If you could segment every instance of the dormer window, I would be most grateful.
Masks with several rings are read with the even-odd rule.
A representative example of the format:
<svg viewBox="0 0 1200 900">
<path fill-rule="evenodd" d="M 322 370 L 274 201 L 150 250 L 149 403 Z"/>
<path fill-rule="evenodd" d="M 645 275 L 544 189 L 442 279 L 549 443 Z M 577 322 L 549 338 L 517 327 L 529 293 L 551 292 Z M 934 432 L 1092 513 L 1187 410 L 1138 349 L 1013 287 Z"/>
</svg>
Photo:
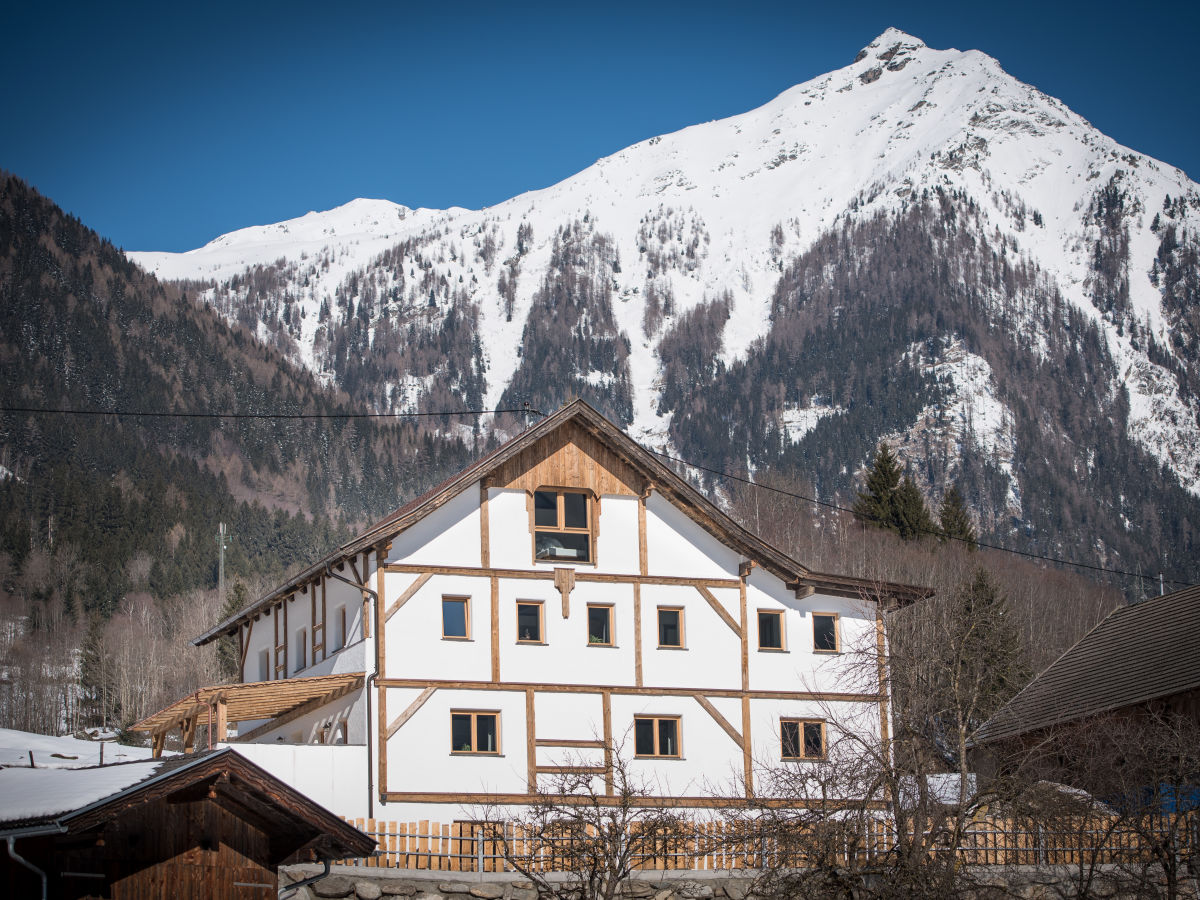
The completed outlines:
<svg viewBox="0 0 1200 900">
<path fill-rule="evenodd" d="M 534 541 L 535 559 L 540 560 L 590 563 L 592 559 L 592 539 L 589 495 L 581 491 L 557 490 L 539 490 L 534 492 Z"/>
</svg>

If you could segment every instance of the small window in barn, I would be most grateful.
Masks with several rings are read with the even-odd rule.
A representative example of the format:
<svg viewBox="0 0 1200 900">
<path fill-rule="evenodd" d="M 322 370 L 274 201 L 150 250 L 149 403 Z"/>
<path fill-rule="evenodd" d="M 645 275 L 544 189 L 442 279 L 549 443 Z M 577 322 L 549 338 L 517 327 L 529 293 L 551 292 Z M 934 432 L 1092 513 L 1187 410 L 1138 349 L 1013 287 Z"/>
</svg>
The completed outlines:
<svg viewBox="0 0 1200 900">
<path fill-rule="evenodd" d="M 658 623 L 658 647 L 663 648 L 683 648 L 684 644 L 683 617 L 683 609 L 676 607 L 658 607 L 657 613 Z"/>
<path fill-rule="evenodd" d="M 339 606 L 334 612 L 332 617 L 333 631 L 333 639 L 331 645 L 331 653 L 343 649 L 346 642 L 346 610 L 344 606 Z"/>
<path fill-rule="evenodd" d="M 348 724 L 344 719 L 338 723 L 334 731 L 332 743 L 340 745 L 344 745 L 348 743 Z"/>
<path fill-rule="evenodd" d="M 456 710 L 451 712 L 451 754 L 499 754 L 498 733 L 499 713 L 494 711 L 460 711 Z"/>
<path fill-rule="evenodd" d="M 579 562 L 588 563 L 592 561 L 592 538 L 590 500 L 586 493 L 578 491 L 556 490 L 539 490 L 534 492 L 533 514 L 534 552 L 535 560 Z"/>
<path fill-rule="evenodd" d="M 814 652 L 823 653 L 836 653 L 840 651 L 839 627 L 839 616 L 835 613 L 813 613 L 813 646 Z"/>
<path fill-rule="evenodd" d="M 259 652 L 259 681 L 267 681 L 271 680 L 270 662 L 270 655 L 269 650 L 265 649 Z"/>
<path fill-rule="evenodd" d="M 295 663 L 294 672 L 299 672 L 307 667 L 308 632 L 306 628 L 300 628 L 295 634 L 295 640 L 294 653 Z"/>
<path fill-rule="evenodd" d="M 540 601 L 517 601 L 517 642 L 522 643 L 543 643 L 543 612 L 544 604 Z"/>
<path fill-rule="evenodd" d="M 469 597 L 442 597 L 442 635 L 444 639 L 470 639 L 470 632 Z"/>
<path fill-rule="evenodd" d="M 679 716 L 635 716 L 634 722 L 635 740 L 635 757 L 657 757 L 678 758 L 680 754 L 680 744 L 679 740 L 680 720 Z"/>
<path fill-rule="evenodd" d="M 771 610 L 758 610 L 758 632 L 759 636 L 758 645 L 759 650 L 785 650 L 783 612 Z"/>
<path fill-rule="evenodd" d="M 781 757 L 786 760 L 805 760 L 824 759 L 826 754 L 825 735 L 825 723 L 820 720 L 781 719 L 780 724 L 781 746 Z"/>
<path fill-rule="evenodd" d="M 613 605 L 587 604 L 588 642 L 589 646 L 613 646 Z"/>
</svg>

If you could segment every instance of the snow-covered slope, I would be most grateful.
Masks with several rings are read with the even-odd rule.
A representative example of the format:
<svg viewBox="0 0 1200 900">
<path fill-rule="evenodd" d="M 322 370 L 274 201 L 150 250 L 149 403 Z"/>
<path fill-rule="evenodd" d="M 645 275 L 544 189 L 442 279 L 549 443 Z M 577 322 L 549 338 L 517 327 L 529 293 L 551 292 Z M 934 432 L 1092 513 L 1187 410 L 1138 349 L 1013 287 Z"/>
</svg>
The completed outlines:
<svg viewBox="0 0 1200 900">
<path fill-rule="evenodd" d="M 133 260 L 164 277 L 214 280 L 207 296 L 232 319 L 253 296 L 251 287 L 229 279 L 253 266 L 273 266 L 271 315 L 258 330 L 329 381 L 338 378 L 336 330 L 355 316 L 369 327 L 368 348 L 387 319 L 435 331 L 458 295 L 477 307 L 485 404 L 495 406 L 520 365 L 527 316 L 553 260 L 558 229 L 579 220 L 612 243 L 611 304 L 616 323 L 629 340 L 628 378 L 633 398 L 632 433 L 651 443 L 664 443 L 669 416 L 659 413 L 659 339 L 674 317 L 721 295 L 732 303 L 720 350 L 726 365 L 742 356 L 770 328 L 771 296 L 783 265 L 839 223 L 902 207 L 932 188 L 962 196 L 979 207 L 989 245 L 1037 266 L 1069 304 L 1100 323 L 1120 373 L 1111 390 L 1129 392 L 1128 435 L 1169 469 L 1188 490 L 1200 496 L 1198 405 L 1173 372 L 1149 357 L 1147 336 L 1170 348 L 1174 326 L 1151 274 L 1160 243 L 1151 223 L 1168 198 L 1185 198 L 1175 219 L 1182 233 L 1200 233 L 1200 191 L 1181 171 L 1119 145 L 1054 99 L 1006 74 L 995 60 L 977 51 L 937 50 L 902 32 L 889 28 L 846 67 L 790 89 L 757 110 L 640 142 L 562 182 L 482 210 L 412 210 L 382 201 L 363 201 L 271 226 L 242 229 L 186 254 L 130 253 Z M 1097 302 L 1096 246 L 1109 238 L 1097 204 L 1106 187 L 1123 199 L 1112 226 L 1125 235 L 1122 304 L 1111 309 Z M 439 373 L 400 376 L 372 393 L 394 405 L 413 406 Z M 407 261 L 378 261 L 381 251 L 407 241 Z M 665 319 L 646 313 L 651 296 L 671 299 Z M 794 441 L 810 427 L 799 419 L 785 424 Z M 978 415 L 987 405 L 967 404 L 965 415 Z M 1038 343 L 1034 316 L 1024 332 Z M 436 310 L 416 322 L 414 310 Z M 975 422 L 976 435 L 991 426 Z"/>
</svg>

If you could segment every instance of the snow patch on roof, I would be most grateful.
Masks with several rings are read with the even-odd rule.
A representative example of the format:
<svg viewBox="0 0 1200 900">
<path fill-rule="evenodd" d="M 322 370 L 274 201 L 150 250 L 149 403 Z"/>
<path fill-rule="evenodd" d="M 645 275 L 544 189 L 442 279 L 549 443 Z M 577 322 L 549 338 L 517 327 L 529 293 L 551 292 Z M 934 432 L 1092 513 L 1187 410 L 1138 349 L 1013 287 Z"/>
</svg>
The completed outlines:
<svg viewBox="0 0 1200 900">
<path fill-rule="evenodd" d="M 168 761 L 153 760 L 119 765 L 77 769 L 0 768 L 0 796 L 4 799 L 0 809 L 0 822 L 16 822 L 53 817 L 80 809 L 118 793 L 154 776 Z"/>
<path fill-rule="evenodd" d="M 4 728 L 0 728 L 0 766 L 29 767 L 31 751 L 37 768 L 78 768 L 99 765 L 101 761 L 100 755 L 103 746 L 103 760 L 105 764 L 145 759 L 152 757 L 152 749 L 121 745 L 111 741 L 98 741 L 82 740 L 71 736 L 57 737 Z"/>
</svg>

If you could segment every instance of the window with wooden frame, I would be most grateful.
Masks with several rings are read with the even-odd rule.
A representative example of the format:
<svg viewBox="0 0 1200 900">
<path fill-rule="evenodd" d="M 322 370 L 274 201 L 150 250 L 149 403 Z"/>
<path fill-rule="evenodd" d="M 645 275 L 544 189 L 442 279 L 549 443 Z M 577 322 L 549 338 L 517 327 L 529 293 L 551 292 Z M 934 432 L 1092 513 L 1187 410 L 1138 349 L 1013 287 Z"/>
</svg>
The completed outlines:
<svg viewBox="0 0 1200 900">
<path fill-rule="evenodd" d="M 533 508 L 534 559 L 540 560 L 591 563 L 593 559 L 592 504 L 588 494 L 583 491 L 542 489 L 534 491 Z"/>
<path fill-rule="evenodd" d="M 264 682 L 271 680 L 270 656 L 270 651 L 266 649 L 259 651 L 259 680 Z"/>
<path fill-rule="evenodd" d="M 334 734 L 333 743 L 340 745 L 348 744 L 348 724 L 344 719 L 337 724 Z"/>
<path fill-rule="evenodd" d="M 684 626 L 683 609 L 679 607 L 660 607 L 657 610 L 658 644 L 659 648 L 684 648 Z"/>
<path fill-rule="evenodd" d="M 517 621 L 517 643 L 544 643 L 544 603 L 540 601 L 517 601 L 516 607 Z"/>
<path fill-rule="evenodd" d="M 587 604 L 588 646 L 613 646 L 613 606 L 606 604 Z"/>
<path fill-rule="evenodd" d="M 813 612 L 812 616 L 813 626 L 813 650 L 817 653 L 840 653 L 839 615 L 835 613 L 821 613 Z"/>
<path fill-rule="evenodd" d="M 785 639 L 783 611 L 771 610 L 758 610 L 758 650 L 785 650 Z"/>
<path fill-rule="evenodd" d="M 459 597 L 443 596 L 442 601 L 442 639 L 461 640 L 469 640 L 471 636 L 470 631 L 470 597 Z"/>
<path fill-rule="evenodd" d="M 680 758 L 680 716 L 634 716 L 635 757 Z"/>
<path fill-rule="evenodd" d="M 791 719 L 780 719 L 781 758 L 785 760 L 815 760 L 824 759 L 826 755 L 825 722 L 821 720 Z"/>
<path fill-rule="evenodd" d="M 499 711 L 451 710 L 451 754 L 499 754 Z"/>
</svg>

